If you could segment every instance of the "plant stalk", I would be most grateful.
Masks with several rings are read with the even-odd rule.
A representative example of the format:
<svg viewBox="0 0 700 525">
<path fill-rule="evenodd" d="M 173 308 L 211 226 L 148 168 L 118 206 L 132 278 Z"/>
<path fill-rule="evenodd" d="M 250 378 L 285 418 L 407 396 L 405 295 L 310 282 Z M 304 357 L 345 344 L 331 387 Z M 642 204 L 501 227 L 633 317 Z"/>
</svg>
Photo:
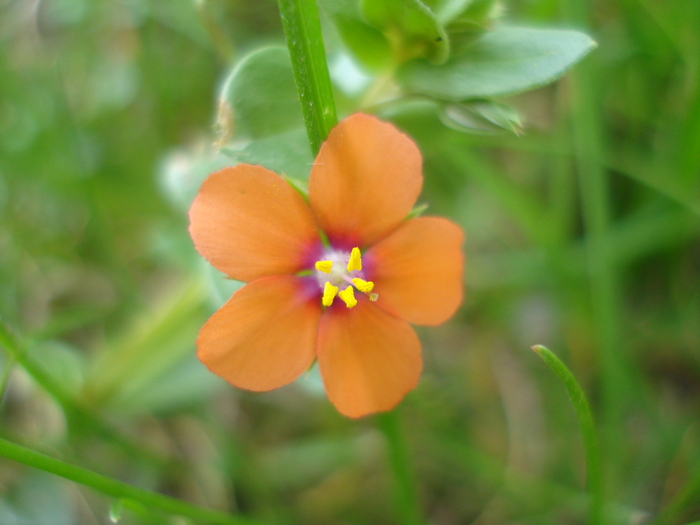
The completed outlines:
<svg viewBox="0 0 700 525">
<path fill-rule="evenodd" d="M 151 508 L 172 514 L 190 518 L 200 523 L 205 523 L 225 525 L 252 525 L 257 522 L 248 519 L 232 516 L 215 510 L 207 509 L 170 497 L 161 494 L 136 487 L 124 482 L 102 475 L 78 466 L 68 463 L 0 438 L 0 455 L 7 458 L 38 469 L 48 472 L 95 489 L 104 494 L 118 498 L 139 503 Z"/>
<path fill-rule="evenodd" d="M 337 123 L 336 111 L 326 57 L 318 9 L 316 0 L 278 0 L 281 17 L 292 64 L 295 80 L 312 152 L 315 156 L 331 130 Z"/>
<path fill-rule="evenodd" d="M 602 523 L 603 494 L 599 444 L 589 403 L 584 392 L 571 372 L 557 356 L 544 346 L 536 345 L 530 348 L 538 354 L 563 383 L 574 407 L 584 444 L 586 469 L 586 483 L 590 497 L 588 522 L 592 525 L 598 525 Z"/>
</svg>

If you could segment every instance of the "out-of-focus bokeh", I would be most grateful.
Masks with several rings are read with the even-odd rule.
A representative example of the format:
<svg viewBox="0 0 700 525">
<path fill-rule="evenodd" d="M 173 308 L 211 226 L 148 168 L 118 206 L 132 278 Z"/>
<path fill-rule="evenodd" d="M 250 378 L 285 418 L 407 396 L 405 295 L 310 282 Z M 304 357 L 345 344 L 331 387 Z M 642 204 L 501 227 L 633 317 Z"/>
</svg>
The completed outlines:
<svg viewBox="0 0 700 525">
<path fill-rule="evenodd" d="M 700 519 L 700 100 L 700 2 L 535 0 L 507 3 L 501 19 L 516 25 L 582 29 L 597 41 L 599 47 L 555 84 L 502 100 L 517 112 L 512 130 L 464 130 L 464 114 L 441 113 L 421 99 L 364 106 L 368 78 L 378 73 L 352 63 L 330 19 L 324 17 L 324 33 L 340 115 L 363 109 L 392 121 L 417 141 L 424 156 L 426 213 L 450 217 L 466 230 L 466 301 L 455 318 L 441 327 L 420 330 L 426 366 L 420 383 L 399 408 L 422 508 L 429 524 L 584 524 L 586 504 L 582 442 L 564 386 L 528 347 L 546 344 L 569 365 L 591 399 L 601 439 L 607 501 L 616 523 L 646 523 L 665 510 L 676 524 Z M 256 48 L 284 42 L 277 4 L 270 0 L 0 0 L 0 315 L 46 382 L 5 351 L 0 352 L 0 435 L 104 474 L 206 506 L 283 524 L 379 524 L 395 522 L 392 482 L 383 437 L 372 418 L 354 421 L 341 417 L 326 399 L 315 371 L 279 391 L 261 394 L 238 391 L 205 370 L 195 357 L 194 341 L 201 324 L 237 286 L 209 268 L 193 248 L 187 232 L 187 207 L 204 175 L 235 160 L 253 161 L 263 154 L 237 141 L 236 118 L 219 105 L 219 95 L 232 68 Z M 0 524 L 107 524 L 112 501 L 103 494 L 0 458 Z M 123 512 L 121 523 L 185 523 L 142 508 Z M 304 135 L 301 149 L 279 163 L 305 166 Z M 269 102 L 297 118 L 294 98 Z"/>
</svg>

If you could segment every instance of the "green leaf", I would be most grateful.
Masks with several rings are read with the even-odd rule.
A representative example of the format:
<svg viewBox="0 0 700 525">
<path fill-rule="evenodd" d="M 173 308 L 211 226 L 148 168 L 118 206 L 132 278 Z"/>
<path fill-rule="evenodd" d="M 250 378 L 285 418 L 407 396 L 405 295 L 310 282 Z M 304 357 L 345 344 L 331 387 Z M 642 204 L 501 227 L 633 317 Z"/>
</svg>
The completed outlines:
<svg viewBox="0 0 700 525">
<path fill-rule="evenodd" d="M 266 47 L 250 54 L 243 59 L 233 71 L 225 83 L 220 98 L 218 122 L 226 141 L 230 136 L 256 138 L 260 138 L 285 132 L 304 125 L 288 50 L 282 47 Z"/>
<path fill-rule="evenodd" d="M 244 163 L 262 166 L 279 174 L 285 174 L 295 178 L 304 180 L 308 179 L 313 158 L 306 133 L 303 126 L 290 131 L 254 141 L 237 141 L 223 147 L 221 151 L 236 163 Z"/>
<path fill-rule="evenodd" d="M 458 2 L 453 0 L 446 0 L 445 4 L 440 11 L 436 11 L 438 18 L 445 26 L 450 39 L 451 53 L 458 56 L 470 45 L 484 33 L 491 30 L 495 22 L 502 14 L 504 10 L 499 0 L 473 0 L 464 5 L 460 6 Z M 457 10 L 461 7 L 462 11 Z"/>
<path fill-rule="evenodd" d="M 505 104 L 489 100 L 477 100 L 469 103 L 445 103 L 440 107 L 439 114 L 441 121 L 450 128 L 463 132 L 481 134 L 493 134 L 508 131 L 516 135 L 522 135 L 522 122 L 516 111 L 511 107 Z"/>
<path fill-rule="evenodd" d="M 402 61 L 417 57 L 425 57 L 432 63 L 437 64 L 444 63 L 449 55 L 449 43 L 447 33 L 430 9 L 419 0 L 361 0 L 361 11 L 366 21 L 387 35 L 395 46 L 394 51 L 398 60 Z"/>
<path fill-rule="evenodd" d="M 342 39 L 356 58 L 364 65 L 370 69 L 376 71 L 381 71 L 386 69 L 390 66 L 392 59 L 391 52 L 391 48 L 388 42 L 381 32 L 359 20 L 352 18 L 342 16 L 334 17 L 335 25 Z"/>
<path fill-rule="evenodd" d="M 341 39 L 360 63 L 372 70 L 382 71 L 388 68 L 392 62 L 391 49 L 388 41 L 380 31 L 366 23 L 362 18 L 356 1 L 340 0 L 319 0 L 319 7 L 334 24 Z"/>
<path fill-rule="evenodd" d="M 424 60 L 416 60 L 405 64 L 399 69 L 397 79 L 404 89 L 410 92 L 424 94 L 440 99 L 457 102 L 477 98 L 486 98 L 510 95 L 538 87 L 554 81 L 595 47 L 595 42 L 585 34 L 576 31 L 506 27 L 501 27 L 483 35 L 443 65 L 435 66 Z"/>
<path fill-rule="evenodd" d="M 490 20 L 499 16 L 502 10 L 499 0 L 443 0 L 436 12 L 439 20 L 448 27 L 448 32 L 450 32 L 454 25 L 460 26 L 469 25 L 483 25 L 489 23 Z"/>
<path fill-rule="evenodd" d="M 223 132 L 221 152 L 232 160 L 226 164 L 244 163 L 263 166 L 277 173 L 283 173 L 297 178 L 306 179 L 313 161 L 301 111 L 288 51 L 280 47 L 267 47 L 250 54 L 237 66 L 225 84 L 221 97 L 219 122 Z"/>
<path fill-rule="evenodd" d="M 442 0 L 429 7 L 431 7 L 439 21 L 443 24 L 447 24 L 458 17 L 467 10 L 474 0 Z"/>
</svg>

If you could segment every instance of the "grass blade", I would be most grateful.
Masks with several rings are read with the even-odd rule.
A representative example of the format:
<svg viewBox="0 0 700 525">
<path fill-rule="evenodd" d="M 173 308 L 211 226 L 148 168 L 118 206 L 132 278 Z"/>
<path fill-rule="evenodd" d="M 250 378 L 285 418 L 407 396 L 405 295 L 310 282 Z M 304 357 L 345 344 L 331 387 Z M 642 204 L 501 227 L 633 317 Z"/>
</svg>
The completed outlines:
<svg viewBox="0 0 700 525">
<path fill-rule="evenodd" d="M 599 446 L 589 403 L 582 389 L 571 372 L 558 357 L 545 347 L 540 345 L 531 347 L 560 379 L 564 384 L 574 407 L 579 424 L 584 443 L 586 466 L 587 487 L 590 494 L 589 523 L 594 525 L 602 523 L 602 487 L 601 466 Z"/>
</svg>

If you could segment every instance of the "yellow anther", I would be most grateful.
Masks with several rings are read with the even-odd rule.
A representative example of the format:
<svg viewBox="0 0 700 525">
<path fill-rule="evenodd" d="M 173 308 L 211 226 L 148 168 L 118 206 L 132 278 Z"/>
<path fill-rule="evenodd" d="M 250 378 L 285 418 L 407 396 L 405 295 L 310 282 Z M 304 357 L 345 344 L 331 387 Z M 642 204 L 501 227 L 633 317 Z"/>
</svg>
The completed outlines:
<svg viewBox="0 0 700 525">
<path fill-rule="evenodd" d="M 361 256 L 359 248 L 356 247 L 352 249 L 347 265 L 347 270 L 349 271 L 362 270 L 362 265 Z"/>
<path fill-rule="evenodd" d="M 324 289 L 322 299 L 322 304 L 327 307 L 331 306 L 335 297 L 338 293 L 338 287 L 334 286 L 329 282 L 325 282 Z"/>
<path fill-rule="evenodd" d="M 339 298 L 345 302 L 347 308 L 352 308 L 358 303 L 354 296 L 354 290 L 352 286 L 348 286 L 345 290 L 339 292 L 338 294 Z"/>
<path fill-rule="evenodd" d="M 374 302 L 377 301 L 378 297 L 378 294 L 376 293 L 370 293 L 369 296 L 370 301 Z"/>
<path fill-rule="evenodd" d="M 329 273 L 331 271 L 333 263 L 329 260 L 325 260 L 323 261 L 319 261 L 315 263 L 315 268 L 320 271 L 325 273 Z"/>
<path fill-rule="evenodd" d="M 362 279 L 358 278 L 352 278 L 352 282 L 355 286 L 359 290 L 364 293 L 368 293 L 372 291 L 374 287 L 374 283 L 370 281 L 366 281 Z"/>
</svg>

